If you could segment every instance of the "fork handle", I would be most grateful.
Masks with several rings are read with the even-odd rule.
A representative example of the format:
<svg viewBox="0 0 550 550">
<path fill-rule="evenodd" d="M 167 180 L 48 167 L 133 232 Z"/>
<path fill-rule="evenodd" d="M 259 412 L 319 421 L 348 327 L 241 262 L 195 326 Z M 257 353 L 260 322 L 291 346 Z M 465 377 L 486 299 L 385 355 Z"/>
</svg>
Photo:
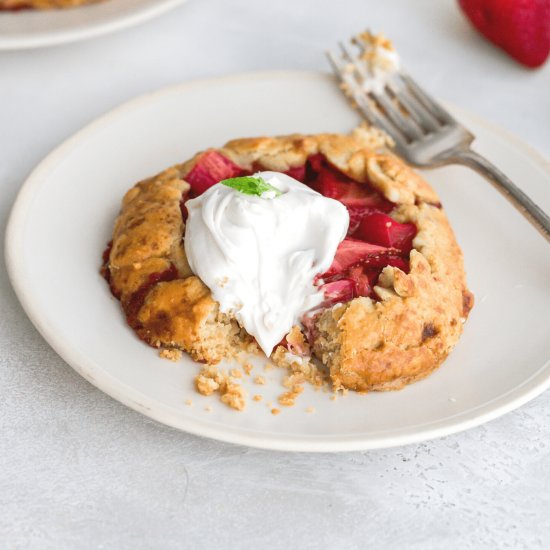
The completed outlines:
<svg viewBox="0 0 550 550">
<path fill-rule="evenodd" d="M 550 242 L 550 217 L 520 189 L 502 172 L 495 166 L 481 155 L 470 149 L 461 150 L 453 159 L 455 161 L 473 169 L 490 181 L 497 190 L 508 199 L 539 232 Z"/>
</svg>

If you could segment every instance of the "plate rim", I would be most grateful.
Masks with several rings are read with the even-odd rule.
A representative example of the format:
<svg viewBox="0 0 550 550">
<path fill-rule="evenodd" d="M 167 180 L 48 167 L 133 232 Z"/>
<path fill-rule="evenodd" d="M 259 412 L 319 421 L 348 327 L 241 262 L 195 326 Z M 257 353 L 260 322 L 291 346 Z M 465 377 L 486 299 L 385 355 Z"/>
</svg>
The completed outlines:
<svg viewBox="0 0 550 550">
<path fill-rule="evenodd" d="M 116 16 L 109 20 L 94 24 L 88 27 L 53 31 L 41 31 L 31 35 L 25 34 L 4 37 L 0 36 L 0 51 L 15 51 L 42 48 L 81 41 L 129 28 L 161 15 L 188 1 L 189 0 L 162 0 L 162 4 L 151 0 L 150 5 L 143 6 L 141 10 L 133 14 Z M 76 9 L 96 8 L 99 6 L 82 6 Z M 10 17 L 14 14 L 3 14 Z"/>
<path fill-rule="evenodd" d="M 34 307 L 26 288 L 22 258 L 17 253 L 22 238 L 26 220 L 25 214 L 31 204 L 34 194 L 51 170 L 72 148 L 101 127 L 122 114 L 160 97 L 198 86 L 210 86 L 215 83 L 272 77 L 334 79 L 329 73 L 318 71 L 290 70 L 253 71 L 175 84 L 129 99 L 90 122 L 66 139 L 43 158 L 27 177 L 21 186 L 9 214 L 5 236 L 5 260 L 9 279 L 17 297 L 29 319 L 46 341 L 67 364 L 97 388 L 128 407 L 161 423 L 188 433 L 230 443 L 278 451 L 329 452 L 358 451 L 395 447 L 433 439 L 460 432 L 480 425 L 497 418 L 523 405 L 541 394 L 550 387 L 550 358 L 534 373 L 519 385 L 494 399 L 460 414 L 464 417 L 458 422 L 449 424 L 449 417 L 422 425 L 412 433 L 399 433 L 401 430 L 385 431 L 385 435 L 360 439 L 361 435 L 330 436 L 276 435 L 272 433 L 268 439 L 259 437 L 257 432 L 247 433 L 246 429 L 176 416 L 169 406 L 150 398 L 112 376 L 100 367 L 101 376 L 96 375 L 97 365 L 49 328 L 46 317 Z M 510 142 L 550 176 L 550 161 L 531 146 L 516 136 L 475 114 L 447 103 L 456 112 L 464 114 Z"/>
</svg>

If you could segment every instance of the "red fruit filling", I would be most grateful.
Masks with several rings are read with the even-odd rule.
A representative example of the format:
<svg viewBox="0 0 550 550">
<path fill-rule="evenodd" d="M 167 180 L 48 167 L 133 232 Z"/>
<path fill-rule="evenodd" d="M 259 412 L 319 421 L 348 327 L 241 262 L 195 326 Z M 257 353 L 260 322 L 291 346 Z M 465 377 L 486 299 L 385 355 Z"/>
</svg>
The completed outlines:
<svg viewBox="0 0 550 550">
<path fill-rule="evenodd" d="M 374 299 L 378 299 L 373 289 L 383 268 L 389 265 L 397 267 L 406 272 L 409 270 L 408 258 L 416 231 L 415 225 L 410 223 L 400 224 L 387 215 L 395 206 L 367 183 L 358 183 L 332 165 L 323 155 L 318 154 L 307 159 L 304 183 L 325 196 L 342 202 L 348 210 L 350 221 L 348 236 L 339 246 L 332 264 L 327 272 L 319 276 L 326 299 L 323 305 L 327 306 L 336 303 L 343 303 L 359 296 L 368 296 Z"/>
<path fill-rule="evenodd" d="M 332 281 L 324 284 L 322 287 L 325 297 L 325 304 L 330 305 L 336 303 L 344 303 L 349 301 L 356 297 L 357 297 L 356 286 L 355 280 L 350 278 L 343 278 L 341 279 Z"/>
<path fill-rule="evenodd" d="M 184 179 L 191 185 L 190 197 L 195 197 L 203 193 L 209 188 L 222 180 L 243 175 L 244 170 L 227 158 L 215 151 L 208 151 L 203 153 L 191 170 Z"/>
<path fill-rule="evenodd" d="M 366 214 L 362 219 L 354 235 L 355 238 L 366 240 L 372 243 L 387 247 L 396 248 L 400 250 L 404 253 L 408 253 L 412 248 L 412 241 L 416 234 L 416 226 L 411 223 L 400 223 L 394 220 L 389 216 L 381 212 L 371 211 Z"/>
<path fill-rule="evenodd" d="M 306 169 L 306 165 L 291 168 L 285 172 L 285 174 L 301 182 L 305 182 Z"/>
<path fill-rule="evenodd" d="M 358 183 L 347 176 L 329 163 L 323 155 L 318 154 L 309 158 L 306 164 L 306 176 L 305 183 L 323 195 L 340 201 L 345 205 L 350 216 L 350 223 L 347 235 L 352 235 L 357 228 L 363 216 L 372 209 L 388 213 L 395 206 L 367 184 Z"/>
<path fill-rule="evenodd" d="M 347 207 L 350 218 L 348 236 L 338 247 L 333 263 L 327 271 L 319 276 L 326 299 L 322 305 L 326 307 L 335 303 L 343 303 L 361 295 L 377 299 L 373 289 L 383 268 L 389 265 L 397 267 L 406 272 L 409 268 L 408 258 L 416 231 L 415 225 L 411 223 L 400 223 L 392 219 L 388 214 L 396 205 L 386 199 L 369 184 L 355 181 L 334 166 L 320 153 L 308 158 L 306 165 L 290 168 L 286 174 L 302 182 L 325 196 L 339 201 Z M 216 151 L 208 151 L 202 155 L 185 179 L 191 184 L 190 198 L 197 196 L 222 179 L 250 174 L 263 169 L 262 165 L 255 165 L 252 171 L 243 169 Z M 184 204 L 188 197 L 183 196 L 181 206 L 183 220 L 187 219 L 187 211 Z"/>
<path fill-rule="evenodd" d="M 408 262 L 400 250 L 376 245 L 360 240 L 348 238 L 343 240 L 339 246 L 332 264 L 328 270 L 318 278 L 324 282 L 321 288 L 325 294 L 326 300 L 325 305 L 346 302 L 355 297 L 364 296 L 377 299 L 372 290 L 383 268 L 389 265 L 397 267 L 406 272 L 409 267 Z"/>
</svg>

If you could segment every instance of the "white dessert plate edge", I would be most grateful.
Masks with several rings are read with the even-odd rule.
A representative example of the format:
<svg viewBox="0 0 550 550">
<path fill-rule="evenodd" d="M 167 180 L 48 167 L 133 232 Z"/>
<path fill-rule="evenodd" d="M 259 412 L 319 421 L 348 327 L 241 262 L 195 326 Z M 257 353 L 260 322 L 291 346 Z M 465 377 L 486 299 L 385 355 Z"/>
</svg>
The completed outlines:
<svg viewBox="0 0 550 550">
<path fill-rule="evenodd" d="M 291 434 L 278 435 L 271 432 L 261 439 L 256 432 L 212 422 L 205 422 L 175 414 L 172 408 L 150 398 L 107 372 L 95 362 L 75 348 L 69 340 L 50 326 L 46 312 L 35 306 L 26 267 L 21 254 L 27 212 L 44 180 L 59 163 L 70 154 L 71 150 L 124 112 L 137 109 L 151 101 L 178 90 L 186 90 L 192 87 L 261 78 L 265 76 L 274 78 L 279 74 L 281 78 L 296 77 L 308 78 L 318 73 L 279 71 L 278 72 L 250 73 L 176 85 L 135 98 L 112 110 L 80 130 L 50 153 L 31 173 L 21 188 L 11 212 L 6 232 L 5 253 L 7 268 L 12 285 L 27 315 L 44 338 L 65 361 L 91 383 L 110 396 L 131 408 L 162 423 L 194 434 L 232 443 L 273 450 L 326 452 L 375 449 L 397 446 L 445 436 L 483 424 L 519 407 L 543 392 L 550 386 L 550 359 L 515 388 L 465 413 L 459 413 L 460 420 L 453 422 L 451 417 L 420 425 L 412 432 L 408 429 L 386 432 L 377 437 L 375 433 L 363 440 L 356 435 L 343 435 L 325 440 L 321 437 L 298 436 Z M 516 137 L 468 112 L 469 119 L 474 119 L 512 144 L 546 173 L 550 175 L 550 162 L 537 152 Z M 453 107 L 453 112 L 459 116 L 466 112 Z M 151 351 L 144 347 L 145 354 Z"/>
<path fill-rule="evenodd" d="M 0 12 L 0 51 L 31 49 L 51 46 L 85 40 L 125 29 L 142 23 L 175 8 L 188 0 L 149 0 L 141 6 L 131 6 L 131 0 L 123 0 L 129 6 L 121 5 L 115 6 L 104 4 L 76 7 L 69 10 L 30 11 L 23 11 L 14 13 Z M 56 29 L 54 20 L 57 15 L 60 25 Z M 79 20 L 78 16 L 85 18 Z"/>
</svg>

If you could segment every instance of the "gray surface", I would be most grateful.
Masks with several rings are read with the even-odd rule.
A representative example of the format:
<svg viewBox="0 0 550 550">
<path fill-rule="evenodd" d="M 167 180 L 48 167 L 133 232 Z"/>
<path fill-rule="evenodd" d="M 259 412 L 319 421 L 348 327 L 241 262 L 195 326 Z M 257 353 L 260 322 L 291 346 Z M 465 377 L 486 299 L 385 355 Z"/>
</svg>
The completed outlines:
<svg viewBox="0 0 550 550">
<path fill-rule="evenodd" d="M 123 407 L 84 381 L 49 348 L 24 315 L 8 283 L 2 256 L 0 271 L 0 548 L 322 548 L 550 548 L 550 393 L 545 393 L 521 409 L 469 432 L 422 444 L 378 452 L 312 455 L 257 451 L 193 437 L 158 424 Z M 435 93 L 510 130 L 543 152 L 550 152 L 550 65 L 537 72 L 526 71 L 495 51 L 469 30 L 451 2 L 349 0 L 329 4 L 316 1 L 222 1 L 196 0 L 168 15 L 138 28 L 83 43 L 37 51 L 0 54 L 0 212 L 2 229 L 18 188 L 32 167 L 59 142 L 106 110 L 137 94 L 179 81 L 255 69 L 325 69 L 321 51 L 341 37 L 363 26 L 386 30 L 400 49 L 410 70 Z"/>
</svg>

